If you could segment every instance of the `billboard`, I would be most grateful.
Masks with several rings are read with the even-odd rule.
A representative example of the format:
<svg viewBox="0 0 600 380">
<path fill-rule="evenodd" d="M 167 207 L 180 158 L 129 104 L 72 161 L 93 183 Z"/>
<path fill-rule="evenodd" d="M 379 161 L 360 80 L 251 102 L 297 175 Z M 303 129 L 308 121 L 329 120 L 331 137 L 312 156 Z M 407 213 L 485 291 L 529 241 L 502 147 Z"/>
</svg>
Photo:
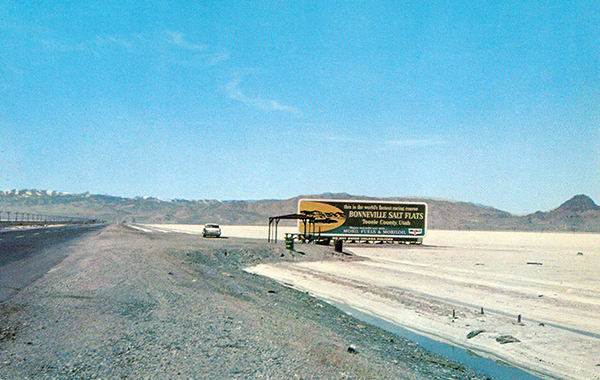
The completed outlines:
<svg viewBox="0 0 600 380">
<path fill-rule="evenodd" d="M 411 203 L 405 202 L 376 201 L 336 200 L 301 199 L 298 205 L 298 213 L 313 218 L 314 223 L 307 224 L 298 222 L 300 233 L 309 234 L 319 234 L 323 236 L 347 237 L 416 238 L 421 238 L 425 236 L 426 230 L 427 204 L 418 202 Z"/>
</svg>

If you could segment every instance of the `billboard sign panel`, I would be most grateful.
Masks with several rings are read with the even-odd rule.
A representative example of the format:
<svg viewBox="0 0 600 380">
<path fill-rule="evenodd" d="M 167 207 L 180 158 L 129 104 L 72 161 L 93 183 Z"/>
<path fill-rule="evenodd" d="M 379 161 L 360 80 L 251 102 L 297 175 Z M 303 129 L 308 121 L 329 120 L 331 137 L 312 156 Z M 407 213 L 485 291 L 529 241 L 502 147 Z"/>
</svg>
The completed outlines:
<svg viewBox="0 0 600 380">
<path fill-rule="evenodd" d="M 365 201 L 345 200 L 300 199 L 298 207 L 298 213 L 314 218 L 314 227 L 299 223 L 300 233 L 319 233 L 323 236 L 350 237 L 414 238 L 424 237 L 426 232 L 426 226 L 427 204 L 418 202 Z M 303 230 L 310 227 L 309 231 Z"/>
</svg>

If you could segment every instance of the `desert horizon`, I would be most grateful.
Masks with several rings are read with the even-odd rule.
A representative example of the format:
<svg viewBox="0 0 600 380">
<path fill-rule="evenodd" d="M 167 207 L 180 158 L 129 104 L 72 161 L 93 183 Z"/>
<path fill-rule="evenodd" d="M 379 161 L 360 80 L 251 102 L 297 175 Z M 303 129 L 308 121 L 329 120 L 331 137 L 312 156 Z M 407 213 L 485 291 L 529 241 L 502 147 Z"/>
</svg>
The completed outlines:
<svg viewBox="0 0 600 380">
<path fill-rule="evenodd" d="M 42 190 L 8 191 L 0 191 L 0 222 L 16 218 L 17 214 L 23 219 L 27 214 L 29 218 L 39 219 L 44 215 L 83 218 L 119 223 L 201 224 L 212 223 L 227 225 L 267 225 L 270 218 L 279 215 L 297 213 L 299 199 L 338 199 L 380 201 L 423 202 L 428 205 L 428 228 L 440 230 L 491 230 L 514 231 L 571 231 L 600 232 L 600 207 L 588 196 L 581 194 L 572 197 L 546 211 L 538 211 L 528 214 L 519 215 L 475 203 L 424 197 L 401 197 L 380 198 L 342 193 L 326 193 L 310 195 L 299 195 L 292 198 L 252 201 L 182 200 L 162 201 L 155 198 L 125 198 L 86 193 L 78 194 L 68 194 Z M 282 226 L 296 223 L 283 220 Z"/>
</svg>

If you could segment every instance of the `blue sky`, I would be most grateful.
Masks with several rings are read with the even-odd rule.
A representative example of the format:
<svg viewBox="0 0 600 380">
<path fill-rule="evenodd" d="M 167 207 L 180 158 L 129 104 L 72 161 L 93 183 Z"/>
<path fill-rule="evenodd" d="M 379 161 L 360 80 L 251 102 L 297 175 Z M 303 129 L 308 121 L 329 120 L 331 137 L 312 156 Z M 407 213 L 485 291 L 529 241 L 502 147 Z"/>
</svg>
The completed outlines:
<svg viewBox="0 0 600 380">
<path fill-rule="evenodd" d="M 373 196 L 426 196 L 480 203 L 517 213 L 551 209 L 580 192 L 600 201 L 600 7 L 597 2 L 530 1 L 377 1 L 316 2 L 298 1 L 20 1 L 4 0 L 0 8 L 0 189 L 32 188 L 129 196 L 153 196 L 164 199 L 281 199 L 303 194 L 339 192 Z"/>
</svg>

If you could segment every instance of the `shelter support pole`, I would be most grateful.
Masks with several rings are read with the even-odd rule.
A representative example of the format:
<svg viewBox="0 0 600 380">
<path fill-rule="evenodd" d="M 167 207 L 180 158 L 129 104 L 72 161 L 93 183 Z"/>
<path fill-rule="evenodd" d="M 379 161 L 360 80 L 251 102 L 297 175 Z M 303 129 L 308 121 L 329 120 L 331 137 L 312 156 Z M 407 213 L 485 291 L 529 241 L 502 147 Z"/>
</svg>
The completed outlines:
<svg viewBox="0 0 600 380">
<path fill-rule="evenodd" d="M 271 240 L 271 228 L 272 220 L 273 219 L 269 218 L 268 229 L 268 242 L 272 241 Z"/>
</svg>

